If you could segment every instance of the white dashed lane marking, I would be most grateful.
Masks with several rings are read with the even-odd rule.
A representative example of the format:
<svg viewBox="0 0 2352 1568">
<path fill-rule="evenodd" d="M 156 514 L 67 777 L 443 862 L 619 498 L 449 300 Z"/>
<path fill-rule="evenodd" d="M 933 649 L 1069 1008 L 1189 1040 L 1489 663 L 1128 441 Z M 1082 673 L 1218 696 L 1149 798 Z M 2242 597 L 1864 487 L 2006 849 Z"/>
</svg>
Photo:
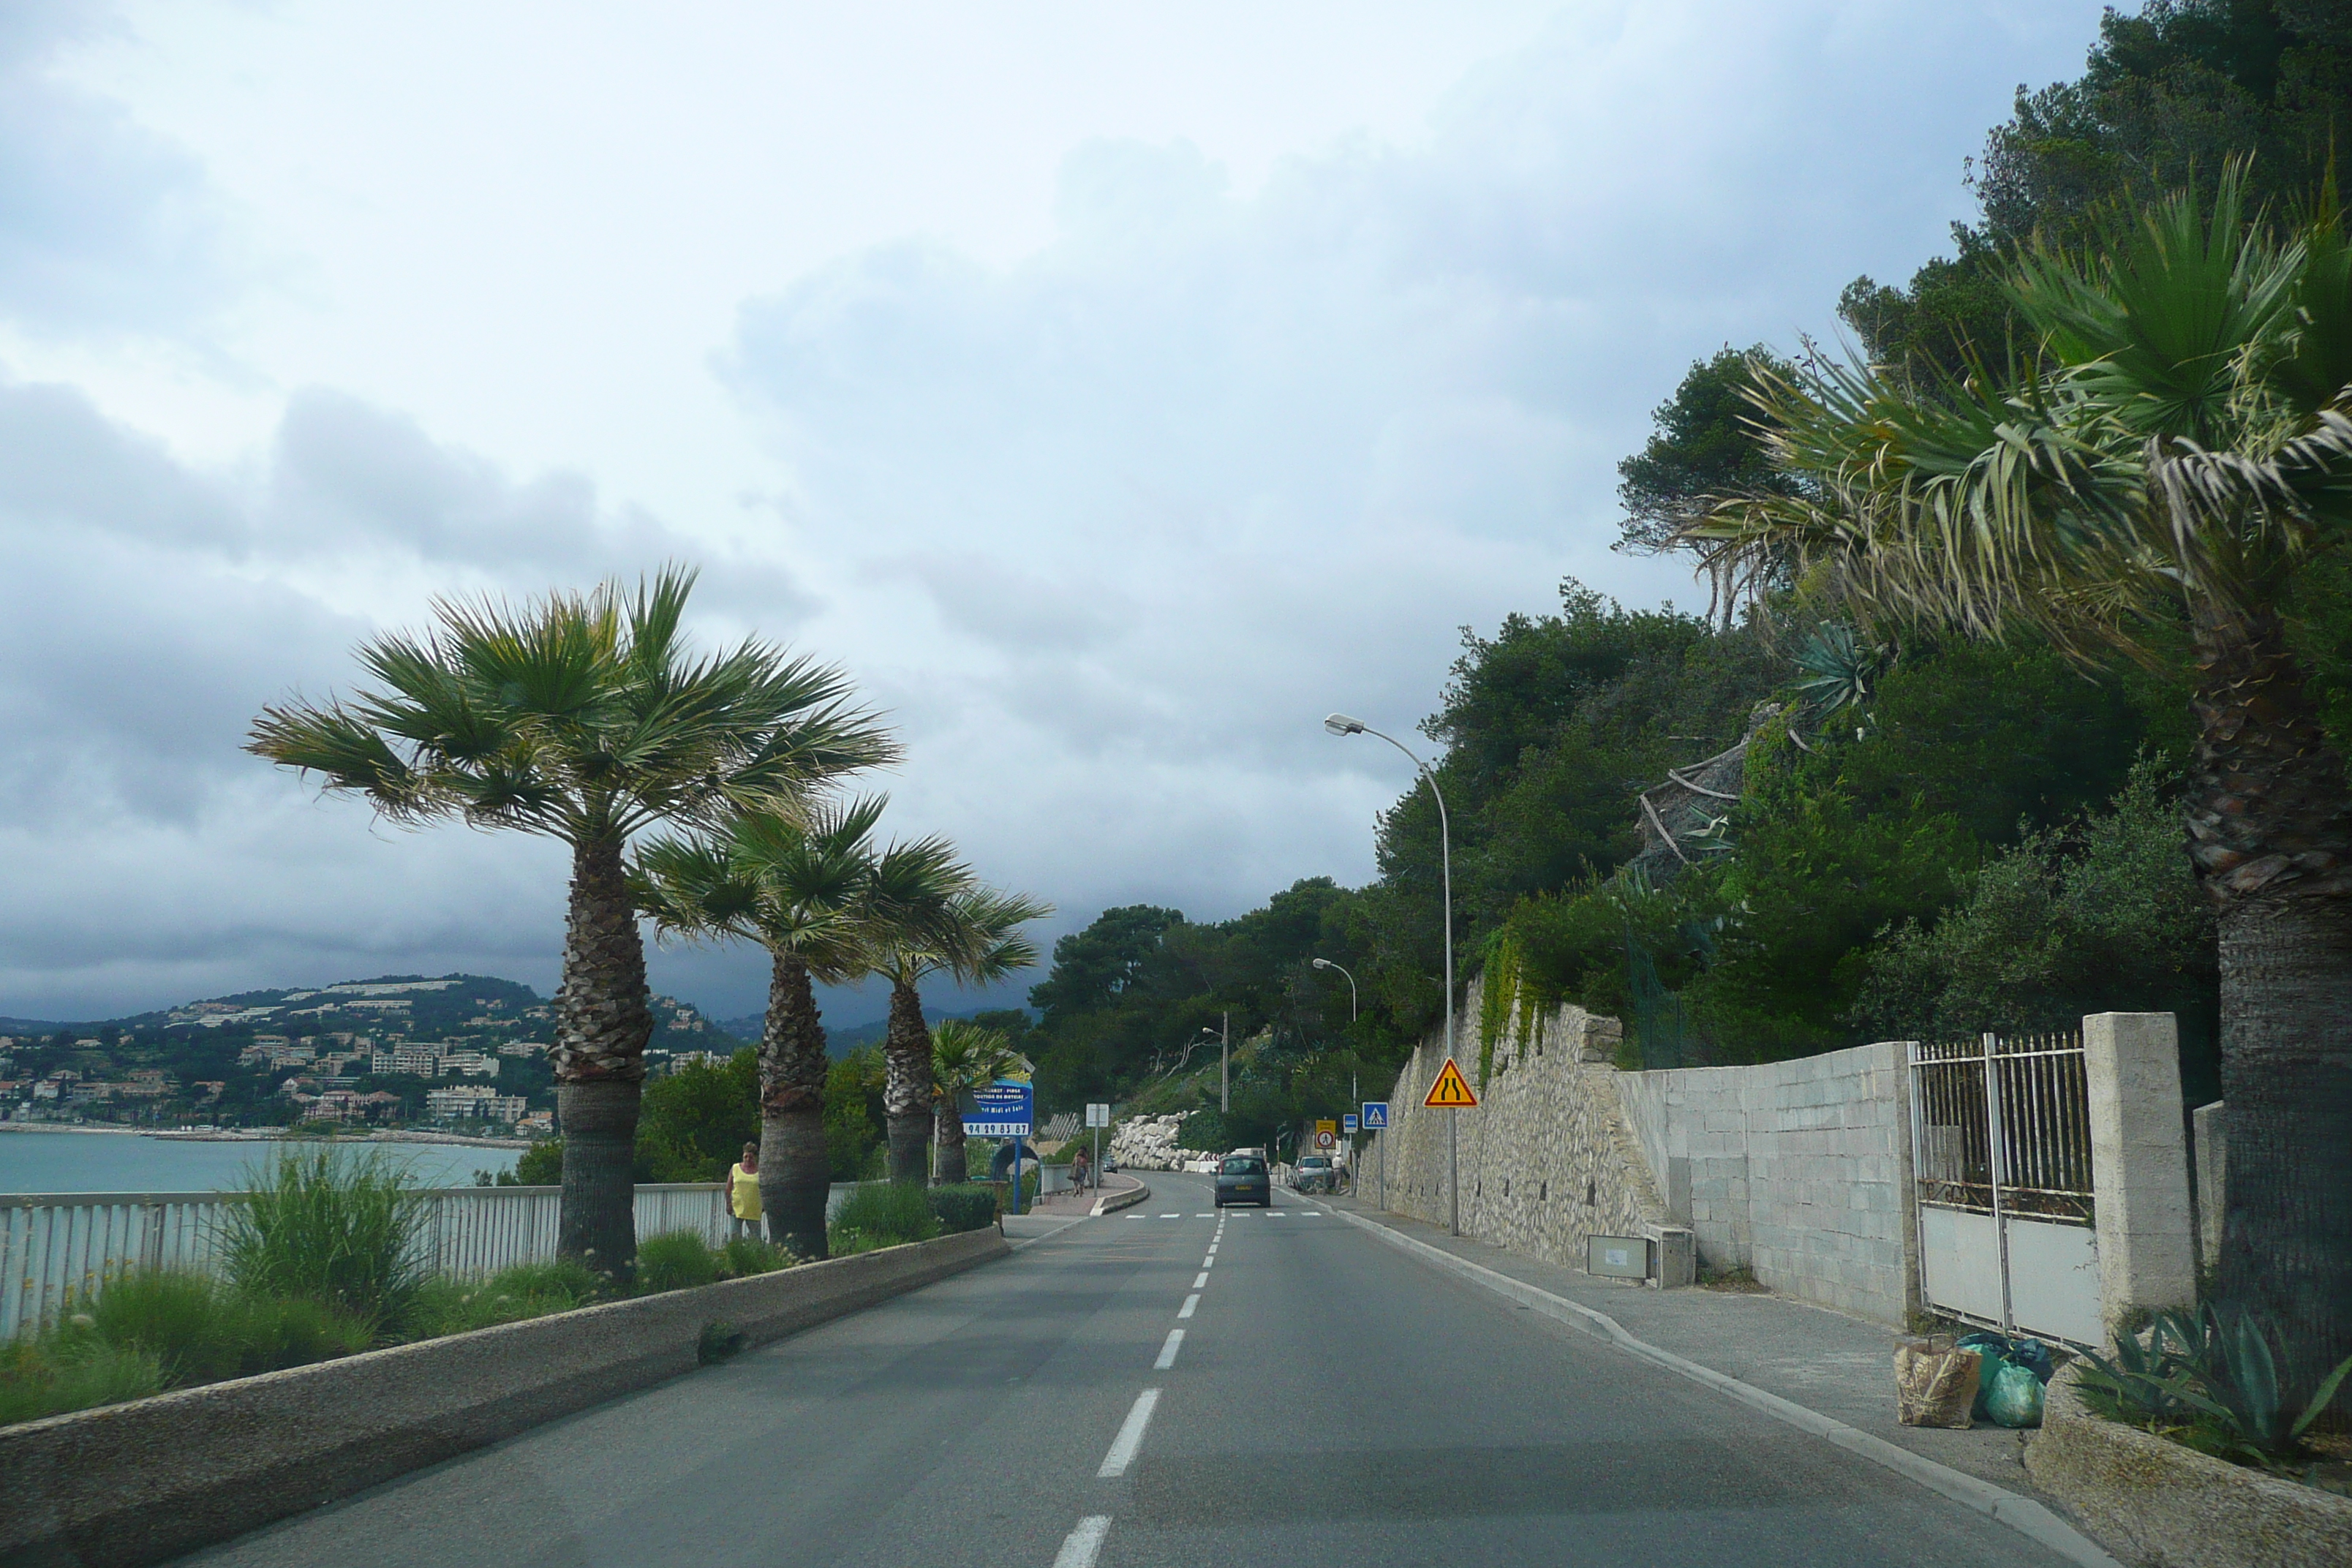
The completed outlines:
<svg viewBox="0 0 2352 1568">
<path fill-rule="evenodd" d="M 1054 1560 L 1053 1568 L 1094 1568 L 1112 1521 L 1109 1516 L 1090 1516 L 1081 1520 L 1066 1538 Z"/>
<path fill-rule="evenodd" d="M 1179 1350 L 1184 1339 L 1186 1331 L 1180 1329 L 1171 1330 L 1154 1363 L 1154 1370 L 1168 1370 L 1172 1368 Z"/>
<path fill-rule="evenodd" d="M 1156 1387 L 1143 1390 L 1127 1416 L 1097 1471 L 1098 1479 L 1111 1479 L 1124 1474 L 1139 1451 L 1160 1393 Z"/>
<path fill-rule="evenodd" d="M 1193 1289 L 1197 1290 L 1204 1287 L 1208 1278 L 1208 1272 L 1204 1269 L 1198 1274 L 1194 1282 Z"/>
<path fill-rule="evenodd" d="M 1187 1297 L 1178 1314 L 1180 1320 L 1192 1317 L 1201 1297 L 1197 1292 Z"/>
</svg>

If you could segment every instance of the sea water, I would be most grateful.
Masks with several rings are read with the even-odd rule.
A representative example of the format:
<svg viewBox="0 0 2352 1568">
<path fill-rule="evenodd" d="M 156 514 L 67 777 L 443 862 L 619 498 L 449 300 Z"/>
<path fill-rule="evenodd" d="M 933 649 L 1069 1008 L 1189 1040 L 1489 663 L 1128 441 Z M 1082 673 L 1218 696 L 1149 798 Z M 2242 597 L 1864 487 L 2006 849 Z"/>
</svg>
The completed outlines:
<svg viewBox="0 0 2352 1568">
<path fill-rule="evenodd" d="M 242 1187 L 249 1172 L 267 1164 L 277 1147 L 310 1151 L 321 1146 L 311 1142 L 206 1142 L 159 1139 L 118 1132 L 0 1131 L 0 1194 L 83 1192 L 199 1192 Z M 421 1188 L 470 1185 L 476 1170 L 512 1171 L 520 1150 L 439 1144 L 373 1142 L 345 1146 L 356 1152 L 376 1152 L 408 1167 Z"/>
</svg>

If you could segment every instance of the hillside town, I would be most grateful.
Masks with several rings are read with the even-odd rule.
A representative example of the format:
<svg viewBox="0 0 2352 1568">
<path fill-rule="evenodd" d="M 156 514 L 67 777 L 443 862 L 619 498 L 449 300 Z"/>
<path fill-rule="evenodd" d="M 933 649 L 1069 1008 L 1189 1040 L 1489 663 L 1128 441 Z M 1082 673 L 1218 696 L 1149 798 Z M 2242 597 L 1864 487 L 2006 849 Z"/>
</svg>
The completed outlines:
<svg viewBox="0 0 2352 1568">
<path fill-rule="evenodd" d="M 554 1136 L 550 1005 L 528 987 L 496 978 L 457 975 L 436 978 L 388 978 L 206 1000 L 99 1025 L 50 1026 L 14 1019 L 0 1026 L 0 1125 L 118 1126 L 195 1132 L 266 1128 L 316 1130 L 411 1128 L 529 1140 Z M 725 1059 L 738 1043 L 683 1001 L 656 996 L 656 1045 L 647 1051 L 649 1074 Z"/>
</svg>

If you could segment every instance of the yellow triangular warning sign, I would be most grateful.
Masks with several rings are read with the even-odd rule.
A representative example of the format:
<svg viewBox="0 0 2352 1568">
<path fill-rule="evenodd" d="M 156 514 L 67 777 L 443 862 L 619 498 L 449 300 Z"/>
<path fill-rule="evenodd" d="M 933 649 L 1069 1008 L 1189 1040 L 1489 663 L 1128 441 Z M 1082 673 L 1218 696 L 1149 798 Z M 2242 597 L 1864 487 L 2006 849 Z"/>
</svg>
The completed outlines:
<svg viewBox="0 0 2352 1568">
<path fill-rule="evenodd" d="M 1425 1107 L 1443 1109 L 1475 1108 L 1478 1102 L 1454 1059 L 1449 1057 L 1433 1083 L 1423 1101 Z"/>
</svg>

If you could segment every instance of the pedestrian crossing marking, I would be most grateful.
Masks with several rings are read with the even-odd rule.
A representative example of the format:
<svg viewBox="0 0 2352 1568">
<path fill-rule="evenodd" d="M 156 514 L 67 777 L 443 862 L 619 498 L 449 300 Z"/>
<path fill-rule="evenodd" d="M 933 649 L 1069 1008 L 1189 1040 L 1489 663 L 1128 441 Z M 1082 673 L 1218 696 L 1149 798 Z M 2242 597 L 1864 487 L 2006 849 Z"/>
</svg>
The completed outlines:
<svg viewBox="0 0 2352 1568">
<path fill-rule="evenodd" d="M 1456 1109 L 1475 1108 L 1478 1102 L 1454 1058 L 1449 1056 L 1424 1098 L 1424 1107 L 1437 1109 Z"/>
</svg>

